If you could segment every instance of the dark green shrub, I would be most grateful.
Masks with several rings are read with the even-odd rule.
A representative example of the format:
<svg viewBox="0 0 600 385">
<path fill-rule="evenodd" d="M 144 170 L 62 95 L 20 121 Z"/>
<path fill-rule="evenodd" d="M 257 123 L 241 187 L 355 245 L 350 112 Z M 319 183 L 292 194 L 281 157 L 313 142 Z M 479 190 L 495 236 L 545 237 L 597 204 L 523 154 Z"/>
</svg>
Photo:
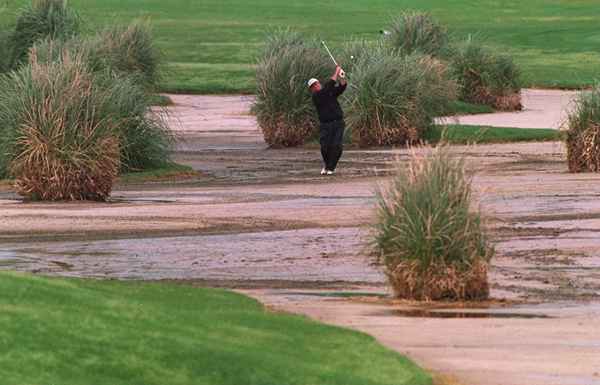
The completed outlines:
<svg viewBox="0 0 600 385">
<path fill-rule="evenodd" d="M 449 109 L 449 105 L 455 98 L 456 84 L 448 78 L 446 67 L 442 62 L 429 56 L 415 54 L 406 56 L 387 52 L 378 48 L 375 54 L 358 57 L 349 76 L 351 85 L 348 103 L 346 109 L 348 125 L 353 135 L 353 141 L 362 146 L 377 145 L 401 145 L 419 142 L 423 137 L 424 132 L 433 124 L 433 119 Z"/>
<path fill-rule="evenodd" d="M 424 54 L 435 56 L 440 56 L 444 55 L 448 47 L 449 39 L 447 30 L 434 19 L 429 13 L 418 11 L 406 11 L 394 19 L 389 28 L 390 35 L 386 39 L 390 46 L 401 53 L 406 55 L 418 52 Z"/>
<path fill-rule="evenodd" d="M 521 88 L 520 71 L 510 56 L 498 53 L 484 46 L 471 37 L 465 41 L 455 46 L 451 55 L 451 62 L 450 66 L 452 75 L 457 81 L 459 85 L 459 96 L 461 100 L 468 102 L 487 105 L 500 110 L 518 110 L 522 109 L 520 92 Z"/>
<path fill-rule="evenodd" d="M 414 155 L 408 164 L 398 163 L 396 172 L 389 188 L 381 190 L 377 196 L 377 223 L 375 229 L 375 246 L 386 273 L 397 297 L 421 300 L 434 300 L 445 299 L 458 300 L 485 299 L 488 295 L 487 268 L 494 251 L 486 238 L 479 213 L 471 211 L 471 179 L 466 175 L 463 160 L 452 157 L 448 146 L 442 144 L 425 157 Z"/>
<path fill-rule="evenodd" d="M 584 91 L 580 93 L 574 104 L 574 108 L 570 113 L 568 119 L 568 129 L 566 137 L 566 141 L 568 165 L 570 172 L 582 172 L 587 171 L 596 172 L 600 172 L 600 85 L 596 85 L 594 89 L 590 91 Z"/>
<path fill-rule="evenodd" d="M 333 66 L 315 41 L 306 42 L 301 39 L 298 34 L 288 31 L 280 31 L 269 35 L 265 49 L 258 62 L 256 74 L 257 89 L 256 101 L 253 107 L 259 125 L 264 135 L 265 140 L 271 147 L 284 147 L 301 145 L 318 128 L 318 122 L 306 81 L 313 77 L 324 79 L 333 72 Z"/>
</svg>

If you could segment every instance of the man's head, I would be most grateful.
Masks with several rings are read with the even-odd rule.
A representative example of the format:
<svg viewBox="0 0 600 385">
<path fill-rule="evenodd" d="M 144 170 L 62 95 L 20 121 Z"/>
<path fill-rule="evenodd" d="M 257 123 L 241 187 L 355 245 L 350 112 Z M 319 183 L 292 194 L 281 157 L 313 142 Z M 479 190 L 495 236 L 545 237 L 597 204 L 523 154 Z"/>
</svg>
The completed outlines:
<svg viewBox="0 0 600 385">
<path fill-rule="evenodd" d="M 311 92 L 314 93 L 318 92 L 320 91 L 322 87 L 318 79 L 313 78 L 308 81 L 308 86 Z"/>
</svg>

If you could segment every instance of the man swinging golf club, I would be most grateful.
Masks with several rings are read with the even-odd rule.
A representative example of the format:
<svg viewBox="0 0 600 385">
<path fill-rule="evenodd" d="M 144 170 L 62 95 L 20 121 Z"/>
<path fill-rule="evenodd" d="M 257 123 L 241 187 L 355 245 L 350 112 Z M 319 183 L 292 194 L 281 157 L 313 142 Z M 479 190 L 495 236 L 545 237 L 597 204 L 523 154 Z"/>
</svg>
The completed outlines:
<svg viewBox="0 0 600 385">
<path fill-rule="evenodd" d="M 343 141 L 345 126 L 343 112 L 337 98 L 346 90 L 347 84 L 343 71 L 340 66 L 336 64 L 336 68 L 334 73 L 328 81 L 322 86 L 318 79 L 313 78 L 308 81 L 308 86 L 312 94 L 312 99 L 317 111 L 320 123 L 320 138 L 321 152 L 324 164 L 321 175 L 333 175 L 343 151 Z"/>
</svg>

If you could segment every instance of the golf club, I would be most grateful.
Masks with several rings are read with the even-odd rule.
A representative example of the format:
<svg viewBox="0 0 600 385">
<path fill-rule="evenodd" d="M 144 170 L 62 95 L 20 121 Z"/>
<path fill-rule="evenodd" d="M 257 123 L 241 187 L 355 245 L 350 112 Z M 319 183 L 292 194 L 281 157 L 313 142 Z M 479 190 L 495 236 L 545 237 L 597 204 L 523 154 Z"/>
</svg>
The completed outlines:
<svg viewBox="0 0 600 385">
<path fill-rule="evenodd" d="M 325 42 L 326 41 L 322 41 L 322 45 L 324 46 L 326 50 L 333 62 L 336 66 L 340 66 L 339 65 L 332 54 Z M 345 78 L 345 73 L 342 69 L 339 74 L 341 78 Z"/>
</svg>

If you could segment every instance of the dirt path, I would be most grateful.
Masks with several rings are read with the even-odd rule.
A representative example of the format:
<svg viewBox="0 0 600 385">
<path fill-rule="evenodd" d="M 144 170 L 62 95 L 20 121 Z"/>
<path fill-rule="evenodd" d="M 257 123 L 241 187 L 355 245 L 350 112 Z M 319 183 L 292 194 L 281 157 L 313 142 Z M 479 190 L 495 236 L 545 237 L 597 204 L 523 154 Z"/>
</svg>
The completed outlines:
<svg viewBox="0 0 600 385">
<path fill-rule="evenodd" d="M 439 120 L 443 122 L 467 125 L 483 125 L 501 127 L 536 128 L 546 128 L 559 129 L 563 127 L 567 119 L 567 114 L 573 107 L 572 103 L 577 94 L 577 91 L 524 89 L 522 92 L 523 111 L 517 112 L 509 112 L 461 116 Z"/>
<path fill-rule="evenodd" d="M 243 292 L 255 297 L 271 307 L 295 313 L 304 314 L 321 321 L 355 329 L 371 334 L 385 345 L 414 359 L 420 364 L 445 378 L 467 385 L 600 385 L 600 330 L 597 323 L 600 319 L 600 304 L 545 303 L 540 305 L 493 305 L 489 308 L 477 309 L 458 309 L 449 307 L 426 313 L 409 311 L 415 308 L 405 304 L 386 304 L 372 298 L 354 299 L 335 298 L 340 292 L 333 292 L 328 299 L 326 292 L 305 290 L 252 290 Z M 365 295 L 363 287 L 358 295 Z"/>
<path fill-rule="evenodd" d="M 407 160 L 407 150 L 346 151 L 339 174 L 332 178 L 319 177 L 320 163 L 317 149 L 268 150 L 247 113 L 247 97 L 172 97 L 179 104 L 172 110 L 171 123 L 181 134 L 175 159 L 202 171 L 202 175 L 190 179 L 118 186 L 110 203 L 74 203 L 24 204 L 7 187 L 0 187 L 0 268 L 56 275 L 136 279 L 182 280 L 191 284 L 255 289 L 251 294 L 276 307 L 306 314 L 337 324 L 356 327 L 376 335 L 384 343 L 410 355 L 431 370 L 454 374 L 466 384 L 596 384 L 600 339 L 597 333 L 600 281 L 600 175 L 567 173 L 561 143 L 538 143 L 453 147 L 456 155 L 466 156 L 469 168 L 476 173 L 475 190 L 499 251 L 491 272 L 492 296 L 517 302 L 524 310 L 510 302 L 492 304 L 492 311 L 541 313 L 559 318 L 519 319 L 423 319 L 388 315 L 399 305 L 334 300 L 308 295 L 293 295 L 285 290 L 328 289 L 385 292 L 385 278 L 368 253 L 369 226 L 373 221 L 374 191 L 378 183 L 385 183 L 395 160 Z M 539 302 L 544 308 L 530 307 Z"/>
</svg>

